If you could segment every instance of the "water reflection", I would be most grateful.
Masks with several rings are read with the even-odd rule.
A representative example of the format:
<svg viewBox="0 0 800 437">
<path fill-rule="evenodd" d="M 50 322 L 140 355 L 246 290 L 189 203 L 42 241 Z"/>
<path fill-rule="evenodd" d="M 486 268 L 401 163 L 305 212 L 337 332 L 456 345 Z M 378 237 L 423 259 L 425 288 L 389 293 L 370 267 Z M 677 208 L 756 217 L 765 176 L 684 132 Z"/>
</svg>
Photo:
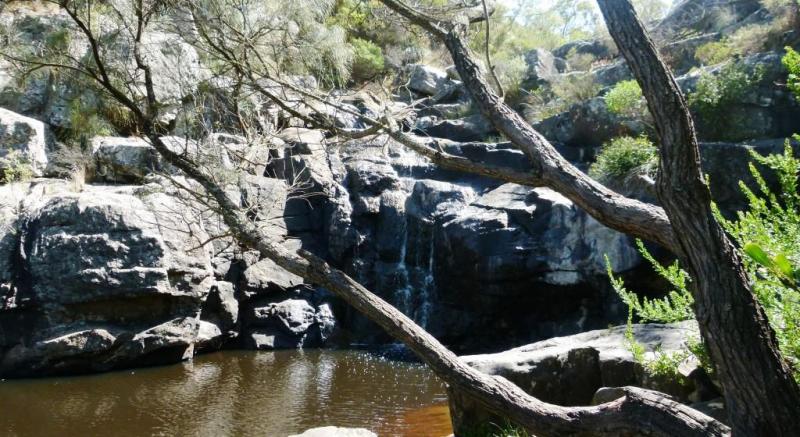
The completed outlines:
<svg viewBox="0 0 800 437">
<path fill-rule="evenodd" d="M 195 358 L 194 363 L 82 377 L 0 381 L 0 435 L 12 436 L 283 436 L 317 426 L 330 425 L 368 428 L 384 436 L 421 436 L 440 437 L 450 433 L 443 386 L 425 367 L 391 361 L 364 352 L 348 351 L 286 351 L 271 353 L 261 352 L 228 351 Z"/>
</svg>

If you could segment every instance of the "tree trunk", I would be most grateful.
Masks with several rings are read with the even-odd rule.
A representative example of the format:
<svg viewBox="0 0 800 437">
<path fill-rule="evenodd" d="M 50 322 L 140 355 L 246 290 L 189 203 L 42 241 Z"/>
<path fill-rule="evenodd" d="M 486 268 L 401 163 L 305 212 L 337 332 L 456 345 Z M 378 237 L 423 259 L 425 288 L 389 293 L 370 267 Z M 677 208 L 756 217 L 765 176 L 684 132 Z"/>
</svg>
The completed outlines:
<svg viewBox="0 0 800 437">
<path fill-rule="evenodd" d="M 796 436 L 800 431 L 800 391 L 786 362 L 782 359 L 775 336 L 763 311 L 750 288 L 748 279 L 736 250 L 712 213 L 710 192 L 701 172 L 699 150 L 693 123 L 684 98 L 673 76 L 663 62 L 628 0 L 598 0 L 610 32 L 641 86 L 654 119 L 660 140 L 661 164 L 657 184 L 657 194 L 668 215 L 681 250 L 677 252 L 683 265 L 690 271 L 696 305 L 695 309 L 703 337 L 719 372 L 719 379 L 723 387 L 734 434 L 744 436 Z"/>
</svg>

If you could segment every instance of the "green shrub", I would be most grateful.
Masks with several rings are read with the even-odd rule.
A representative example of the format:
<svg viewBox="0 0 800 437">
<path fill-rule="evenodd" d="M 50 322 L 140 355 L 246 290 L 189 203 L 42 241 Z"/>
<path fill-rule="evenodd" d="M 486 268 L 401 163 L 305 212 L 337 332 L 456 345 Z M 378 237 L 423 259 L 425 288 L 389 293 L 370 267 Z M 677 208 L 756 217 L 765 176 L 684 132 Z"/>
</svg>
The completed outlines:
<svg viewBox="0 0 800 437">
<path fill-rule="evenodd" d="M 764 156 L 751 152 L 754 163 L 750 163 L 750 170 L 758 187 L 757 193 L 740 181 L 740 187 L 748 200 L 748 209 L 739 212 L 734 220 L 726 219 L 714 205 L 714 209 L 718 220 L 746 255 L 743 260 L 755 294 L 776 334 L 782 354 L 793 366 L 796 380 L 800 381 L 800 267 L 800 197 L 797 178 L 800 174 L 800 159 L 795 158 L 791 144 L 788 140 L 783 154 Z M 667 279 L 674 288 L 665 298 L 651 300 L 641 299 L 626 288 L 623 281 L 613 276 L 610 264 L 608 270 L 612 286 L 629 308 L 628 327 L 626 334 L 626 344 L 638 361 L 645 360 L 645 349 L 633 339 L 631 325 L 636 317 L 642 321 L 665 322 L 691 319 L 692 298 L 687 286 L 688 274 L 675 263 L 666 268 L 658 264 L 639 242 L 639 251 L 653 266 L 659 275 Z M 709 372 L 713 370 L 707 351 L 701 341 L 693 339 L 686 343 L 689 350 Z M 756 164 L 767 168 L 776 174 L 780 189 L 777 193 L 771 190 Z M 662 371 L 678 361 L 676 357 L 662 358 L 660 363 L 650 363 L 644 368 L 654 371 Z M 800 136 L 795 136 L 796 141 L 800 141 Z"/>
<path fill-rule="evenodd" d="M 502 426 L 494 423 L 485 423 L 480 426 L 474 428 L 460 434 L 463 437 L 529 437 L 529 434 L 522 428 L 515 425 L 510 422 L 506 421 Z"/>
<path fill-rule="evenodd" d="M 616 183 L 620 182 L 630 175 L 637 171 L 652 174 L 657 165 L 657 149 L 645 136 L 635 137 L 622 136 L 614 139 L 603 145 L 595 161 L 589 168 L 589 175 L 599 181 L 605 183 Z"/>
<path fill-rule="evenodd" d="M 795 96 L 800 101 L 800 53 L 799 53 L 790 47 L 786 47 L 786 53 L 782 59 L 782 63 L 788 72 L 787 83 L 787 87 Z"/>
<path fill-rule="evenodd" d="M 33 178 L 33 169 L 29 161 L 16 150 L 10 150 L 4 157 L 0 157 L 0 168 L 2 171 L 0 174 L 0 182 L 5 183 L 20 182 Z"/>
<path fill-rule="evenodd" d="M 744 184 L 739 184 L 748 200 L 748 210 L 739 212 L 735 220 L 726 220 L 717 210 L 717 216 L 725 229 L 745 251 L 744 263 L 750 277 L 753 281 L 753 290 L 764 308 L 769 320 L 776 332 L 780 347 L 785 357 L 795 365 L 796 377 L 800 380 L 800 331 L 800 288 L 797 281 L 796 266 L 800 264 L 800 197 L 797 180 L 800 170 L 800 161 L 796 157 L 788 140 L 783 154 L 763 156 L 750 152 L 755 163 L 776 173 L 780 190 L 776 193 L 771 191 L 755 164 L 750 164 L 750 170 L 758 186 L 757 191 L 752 190 Z M 766 267 L 764 259 L 760 258 L 754 246 L 768 256 L 769 262 L 775 265 L 771 268 Z M 787 269 L 791 272 L 790 278 L 785 277 Z"/>
<path fill-rule="evenodd" d="M 740 63 L 730 63 L 720 68 L 717 74 L 705 73 L 699 78 L 695 91 L 689 94 L 688 101 L 691 109 L 697 114 L 712 136 L 722 139 L 734 138 L 738 131 L 735 127 L 742 121 L 729 110 L 731 106 L 741 101 L 749 90 L 757 86 L 763 76 L 763 68 L 756 68 L 753 72 L 749 72 L 746 66 Z"/>
<path fill-rule="evenodd" d="M 736 54 L 736 49 L 726 40 L 706 43 L 697 48 L 695 54 L 695 58 L 703 64 L 706 65 L 715 65 L 726 61 Z"/>
<path fill-rule="evenodd" d="M 637 294 L 626 289 L 622 280 L 614 276 L 609 261 L 606 257 L 607 270 L 612 286 L 621 299 L 641 322 L 672 323 L 691 319 L 694 315 L 692 307 L 694 300 L 687 287 L 688 275 L 679 265 L 677 261 L 666 267 L 662 266 L 647 250 L 641 240 L 637 240 L 637 246 L 640 253 L 651 265 L 659 275 L 670 283 L 673 288 L 665 297 L 658 299 L 639 298 Z"/>
<path fill-rule="evenodd" d="M 358 38 L 354 38 L 349 42 L 353 48 L 353 61 L 351 67 L 351 79 L 357 82 L 362 82 L 370 80 L 382 74 L 385 68 L 385 61 L 381 48 L 371 41 Z"/>
<path fill-rule="evenodd" d="M 554 81 L 551 85 L 552 92 L 556 98 L 560 100 L 568 107 L 574 104 L 588 100 L 596 96 L 599 92 L 601 87 L 595 82 L 590 74 L 586 73 L 579 73 L 560 76 L 558 80 Z"/>
<path fill-rule="evenodd" d="M 638 83 L 634 79 L 617 83 L 604 97 L 608 110 L 613 114 L 628 118 L 644 118 L 647 114 L 647 106 L 640 87 Z"/>
</svg>

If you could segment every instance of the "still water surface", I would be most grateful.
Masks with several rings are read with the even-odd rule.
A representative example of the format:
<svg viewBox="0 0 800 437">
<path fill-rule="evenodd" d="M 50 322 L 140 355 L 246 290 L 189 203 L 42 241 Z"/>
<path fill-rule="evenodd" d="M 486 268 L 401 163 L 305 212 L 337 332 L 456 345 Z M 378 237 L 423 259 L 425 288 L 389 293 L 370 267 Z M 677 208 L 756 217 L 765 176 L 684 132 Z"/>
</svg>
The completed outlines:
<svg viewBox="0 0 800 437">
<path fill-rule="evenodd" d="M 226 351 L 197 357 L 193 362 L 163 367 L 131 370 L 90 376 L 0 381 L 0 436 L 64 436 L 252 436 L 281 437 L 319 426 L 331 425 L 368 428 L 382 436 L 441 437 L 451 433 L 443 384 L 428 370 L 420 365 L 392 361 L 361 351 L 291 351 L 269 352 Z"/>
</svg>

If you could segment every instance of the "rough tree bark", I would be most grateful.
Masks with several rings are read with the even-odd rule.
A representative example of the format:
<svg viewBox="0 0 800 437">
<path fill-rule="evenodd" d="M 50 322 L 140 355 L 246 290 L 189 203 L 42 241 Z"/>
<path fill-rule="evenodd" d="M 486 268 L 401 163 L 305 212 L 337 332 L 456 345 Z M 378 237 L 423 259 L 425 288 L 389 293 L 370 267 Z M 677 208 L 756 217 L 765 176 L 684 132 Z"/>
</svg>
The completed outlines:
<svg viewBox="0 0 800 437">
<path fill-rule="evenodd" d="M 673 76 L 662 60 L 628 0 L 598 0 L 610 32 L 641 86 L 654 119 L 660 142 L 660 169 L 657 181 L 657 195 L 671 221 L 680 249 L 678 254 L 682 263 L 691 273 L 697 316 L 703 337 L 716 364 L 735 434 L 745 436 L 796 436 L 800 431 L 800 392 L 789 367 L 780 355 L 776 339 L 763 310 L 756 300 L 736 250 L 712 213 L 710 192 L 701 172 L 699 149 L 693 123 L 684 98 Z"/>
</svg>

